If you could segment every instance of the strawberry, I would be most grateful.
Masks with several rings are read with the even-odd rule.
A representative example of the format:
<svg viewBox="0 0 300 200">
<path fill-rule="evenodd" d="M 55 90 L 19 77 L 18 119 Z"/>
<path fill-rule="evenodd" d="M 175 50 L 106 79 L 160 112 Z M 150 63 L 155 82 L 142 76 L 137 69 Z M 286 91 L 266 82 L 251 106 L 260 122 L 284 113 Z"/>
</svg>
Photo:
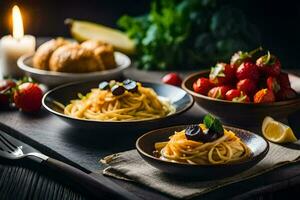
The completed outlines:
<svg viewBox="0 0 300 200">
<path fill-rule="evenodd" d="M 250 102 L 250 101 L 249 97 L 245 94 L 244 93 L 244 92 L 237 89 L 232 89 L 226 92 L 226 100 L 237 102 Z"/>
<path fill-rule="evenodd" d="M 271 55 L 269 51 L 268 52 L 266 55 L 262 56 L 261 57 L 257 59 L 256 64 L 261 72 L 267 76 L 271 76 L 276 77 L 280 74 L 281 68 L 281 64 L 278 58 L 273 55 Z"/>
<path fill-rule="evenodd" d="M 244 62 L 238 67 L 236 73 L 236 77 L 240 80 L 247 79 L 258 80 L 260 75 L 259 76 L 259 71 L 256 65 L 252 62 Z"/>
<path fill-rule="evenodd" d="M 278 82 L 280 86 L 280 87 L 285 88 L 290 88 L 291 86 L 289 78 L 287 73 L 283 72 L 280 72 L 279 76 L 277 78 Z"/>
<path fill-rule="evenodd" d="M 226 92 L 231 89 L 229 86 L 216 86 L 218 87 L 213 87 L 213 88 L 209 90 L 208 95 L 209 97 L 219 99 L 225 99 L 226 97 Z"/>
<path fill-rule="evenodd" d="M 246 94 L 250 96 L 251 96 L 255 93 L 257 86 L 257 85 L 256 81 L 249 79 L 242 79 L 244 80 L 240 80 L 237 84 L 237 89 L 244 92 Z"/>
<path fill-rule="evenodd" d="M 15 105 L 23 111 L 26 112 L 35 112 L 39 110 L 41 106 L 41 102 L 43 93 L 39 86 L 37 84 L 33 83 L 24 83 L 20 85 L 19 85 L 17 89 L 14 94 L 14 101 Z"/>
<path fill-rule="evenodd" d="M 193 84 L 193 88 L 195 92 L 203 95 L 207 95 L 208 91 L 213 87 L 215 86 L 210 82 L 208 78 L 198 78 Z"/>
<path fill-rule="evenodd" d="M 270 90 L 266 88 L 259 90 L 254 96 L 254 103 L 270 103 L 275 101 L 275 96 L 272 90 Z"/>
<path fill-rule="evenodd" d="M 291 88 L 283 88 L 279 90 L 276 94 L 276 100 L 279 101 L 287 100 L 295 98 L 297 96 L 297 92 Z"/>
<path fill-rule="evenodd" d="M 276 94 L 281 88 L 276 78 L 275 77 L 271 77 L 271 76 L 267 78 L 267 86 L 269 90 L 271 90 Z"/>
<path fill-rule="evenodd" d="M 262 47 L 260 47 L 256 49 L 251 51 L 252 52 L 245 52 L 239 51 L 234 54 L 231 58 L 231 62 L 230 60 L 231 65 L 235 67 L 236 68 L 238 68 L 242 63 L 247 62 L 253 62 L 253 57 L 258 51 L 262 51 Z"/>
<path fill-rule="evenodd" d="M 229 84 L 233 82 L 235 78 L 235 68 L 230 65 L 231 64 L 221 63 L 217 63 L 215 67 L 212 67 L 209 76 L 209 78 L 212 83 L 219 86 L 226 84 Z"/>
<path fill-rule="evenodd" d="M 12 88 L 16 86 L 16 83 L 14 81 L 10 80 L 0 80 L 0 91 L 6 90 Z"/>
<path fill-rule="evenodd" d="M 182 82 L 181 78 L 180 77 L 177 73 L 168 73 L 170 74 L 166 74 L 162 79 L 162 82 L 168 84 L 180 87 L 180 86 Z"/>
<path fill-rule="evenodd" d="M 0 110 L 6 109 L 10 107 L 9 106 L 11 101 L 11 96 L 13 89 L 16 85 L 16 83 L 12 80 L 7 79 L 5 80 L 0 80 Z"/>
</svg>

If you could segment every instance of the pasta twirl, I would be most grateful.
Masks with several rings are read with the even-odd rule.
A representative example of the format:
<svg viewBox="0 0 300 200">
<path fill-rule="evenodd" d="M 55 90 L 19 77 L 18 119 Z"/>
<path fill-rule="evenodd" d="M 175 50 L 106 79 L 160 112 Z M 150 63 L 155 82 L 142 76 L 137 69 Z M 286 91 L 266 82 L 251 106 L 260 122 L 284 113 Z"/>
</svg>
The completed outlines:
<svg viewBox="0 0 300 200">
<path fill-rule="evenodd" d="M 160 142 L 155 144 L 156 153 L 160 159 L 183 163 L 195 164 L 204 165 L 219 164 L 223 164 L 235 162 L 243 160 L 247 158 L 251 155 L 251 151 L 232 131 L 224 129 L 224 135 L 214 141 L 204 143 L 187 139 L 185 135 L 185 130 L 178 132 L 171 136 L 169 142 Z"/>
<path fill-rule="evenodd" d="M 66 115 L 78 118 L 95 120 L 104 121 L 129 121 L 151 119 L 157 118 L 164 117 L 174 112 L 175 108 L 166 100 L 159 98 L 155 92 L 152 88 L 147 88 L 143 87 L 139 82 L 138 84 L 138 92 L 133 92 L 125 91 L 122 95 L 118 96 L 113 95 L 110 90 L 102 90 L 98 88 L 92 89 L 90 93 L 80 99 L 72 100 L 70 104 L 65 107 L 64 112 Z"/>
</svg>

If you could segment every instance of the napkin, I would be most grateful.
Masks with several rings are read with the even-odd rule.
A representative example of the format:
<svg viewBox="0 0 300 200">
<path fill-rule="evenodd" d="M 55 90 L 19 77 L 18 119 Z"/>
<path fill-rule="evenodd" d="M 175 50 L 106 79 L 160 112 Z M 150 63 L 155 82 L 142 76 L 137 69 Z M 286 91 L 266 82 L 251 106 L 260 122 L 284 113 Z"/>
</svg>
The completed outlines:
<svg viewBox="0 0 300 200">
<path fill-rule="evenodd" d="M 132 150 L 111 155 L 102 159 L 101 162 L 106 164 L 109 166 L 103 170 L 103 174 L 109 176 L 116 178 L 130 181 L 134 181 L 161 192 L 177 198 L 183 198 L 187 199 L 205 194 L 221 187 L 247 179 L 260 175 L 278 167 L 298 160 L 300 156 L 300 151 L 298 150 L 270 143 L 270 148 L 265 158 L 253 167 L 239 174 L 229 177 L 223 179 L 207 181 L 194 181 L 175 179 L 174 176 L 169 176 L 145 162 L 140 156 L 136 150 Z"/>
</svg>

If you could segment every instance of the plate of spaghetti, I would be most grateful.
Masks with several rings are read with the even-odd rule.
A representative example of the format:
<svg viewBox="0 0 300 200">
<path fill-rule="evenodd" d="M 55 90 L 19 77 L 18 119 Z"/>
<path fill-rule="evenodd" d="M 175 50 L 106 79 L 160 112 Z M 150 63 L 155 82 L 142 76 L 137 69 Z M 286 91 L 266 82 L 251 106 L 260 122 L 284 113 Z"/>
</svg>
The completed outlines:
<svg viewBox="0 0 300 200">
<path fill-rule="evenodd" d="M 175 174 L 179 176 L 188 176 L 199 177 L 203 179 L 210 179 L 230 176 L 243 171 L 253 166 L 265 157 L 269 148 L 268 142 L 260 136 L 245 130 L 227 126 L 223 126 L 220 121 L 211 115 L 206 115 L 202 123 L 198 124 L 177 126 L 155 130 L 147 133 L 140 137 L 136 143 L 136 147 L 139 153 L 148 163 L 161 170 L 168 173 Z"/>
<path fill-rule="evenodd" d="M 95 126 L 99 125 L 102 127 L 119 124 L 132 124 L 156 121 L 169 118 L 185 111 L 193 105 L 193 98 L 182 89 L 169 85 L 150 83 L 143 83 L 128 79 L 121 81 L 114 80 L 98 82 L 97 81 L 73 83 L 58 87 L 48 92 L 43 99 L 43 105 L 47 110 L 63 119 L 73 125 L 91 125 Z"/>
</svg>

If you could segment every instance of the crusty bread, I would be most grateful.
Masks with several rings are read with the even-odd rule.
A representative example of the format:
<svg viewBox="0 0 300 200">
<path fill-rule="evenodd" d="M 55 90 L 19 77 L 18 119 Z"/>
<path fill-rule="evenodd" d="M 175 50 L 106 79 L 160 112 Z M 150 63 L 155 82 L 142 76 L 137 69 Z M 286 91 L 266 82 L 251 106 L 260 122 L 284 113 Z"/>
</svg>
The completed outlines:
<svg viewBox="0 0 300 200">
<path fill-rule="evenodd" d="M 52 55 L 50 59 L 49 65 L 49 69 L 52 71 L 62 72 L 79 73 L 90 72 L 99 71 L 103 70 L 103 64 L 100 59 L 96 56 L 95 56 L 93 51 L 86 49 L 82 48 L 79 44 L 68 44 L 58 48 Z"/>
<path fill-rule="evenodd" d="M 101 59 L 106 70 L 107 69 L 112 69 L 116 67 L 116 64 L 114 55 L 114 51 L 113 46 L 107 43 L 99 41 L 91 40 L 90 40 L 83 42 L 81 45 L 83 48 L 88 49 L 93 51 L 95 55 Z"/>
<path fill-rule="evenodd" d="M 45 70 L 49 70 L 49 62 L 50 58 L 55 50 L 62 46 L 70 43 L 70 42 L 61 38 L 56 38 L 58 39 L 53 39 L 42 44 L 37 50 L 33 58 L 33 66 L 36 68 Z"/>
</svg>

